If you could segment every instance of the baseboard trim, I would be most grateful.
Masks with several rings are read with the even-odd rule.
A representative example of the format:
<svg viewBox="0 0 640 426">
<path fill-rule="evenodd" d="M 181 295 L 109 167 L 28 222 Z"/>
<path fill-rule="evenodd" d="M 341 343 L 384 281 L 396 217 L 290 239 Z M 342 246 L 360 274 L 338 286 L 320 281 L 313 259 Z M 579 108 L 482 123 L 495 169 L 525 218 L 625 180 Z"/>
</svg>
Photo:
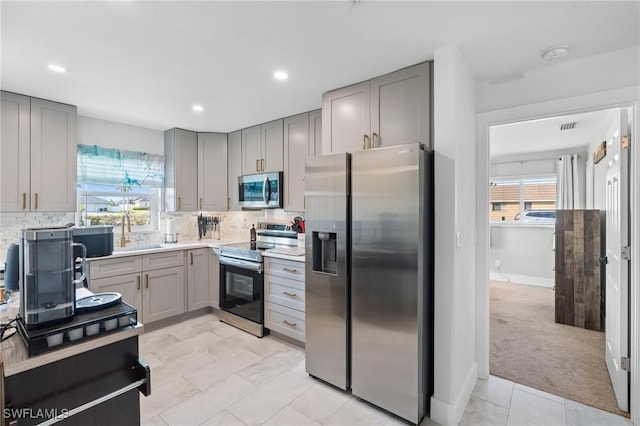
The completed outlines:
<svg viewBox="0 0 640 426">
<path fill-rule="evenodd" d="M 463 415 L 473 390 L 478 378 L 478 369 L 477 362 L 474 362 L 469 371 L 457 396 L 452 404 L 446 402 L 438 399 L 435 396 L 431 398 L 430 413 L 430 418 L 437 423 L 444 426 L 453 425 L 458 425 Z"/>
<path fill-rule="evenodd" d="M 523 275 L 515 274 L 509 274 L 494 272 L 490 272 L 490 280 L 503 281 L 507 280 L 509 282 L 531 285 L 549 288 L 553 288 L 555 284 L 555 280 L 551 278 L 546 278 Z"/>
</svg>

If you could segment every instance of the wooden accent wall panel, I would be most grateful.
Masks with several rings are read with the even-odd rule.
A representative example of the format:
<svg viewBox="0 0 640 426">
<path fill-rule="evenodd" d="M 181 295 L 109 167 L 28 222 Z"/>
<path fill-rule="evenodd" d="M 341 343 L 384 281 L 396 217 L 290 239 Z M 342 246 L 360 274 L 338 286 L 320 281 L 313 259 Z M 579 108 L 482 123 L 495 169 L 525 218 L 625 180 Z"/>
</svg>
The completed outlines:
<svg viewBox="0 0 640 426">
<path fill-rule="evenodd" d="M 556 210 L 555 236 L 556 240 L 555 263 L 555 322 L 598 331 L 602 331 L 601 312 L 600 249 L 600 210 Z"/>
</svg>

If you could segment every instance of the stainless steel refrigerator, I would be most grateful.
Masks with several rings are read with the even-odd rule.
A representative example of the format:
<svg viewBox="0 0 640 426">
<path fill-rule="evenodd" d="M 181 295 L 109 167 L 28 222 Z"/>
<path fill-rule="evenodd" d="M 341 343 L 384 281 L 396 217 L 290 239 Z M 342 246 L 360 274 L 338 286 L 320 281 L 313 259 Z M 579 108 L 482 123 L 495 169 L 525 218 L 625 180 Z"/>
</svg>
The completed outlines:
<svg viewBox="0 0 640 426">
<path fill-rule="evenodd" d="M 419 143 L 310 158 L 306 160 L 305 186 L 306 210 L 306 369 L 309 374 L 330 383 L 413 423 L 417 423 L 429 412 L 429 399 L 433 391 L 433 155 Z"/>
</svg>

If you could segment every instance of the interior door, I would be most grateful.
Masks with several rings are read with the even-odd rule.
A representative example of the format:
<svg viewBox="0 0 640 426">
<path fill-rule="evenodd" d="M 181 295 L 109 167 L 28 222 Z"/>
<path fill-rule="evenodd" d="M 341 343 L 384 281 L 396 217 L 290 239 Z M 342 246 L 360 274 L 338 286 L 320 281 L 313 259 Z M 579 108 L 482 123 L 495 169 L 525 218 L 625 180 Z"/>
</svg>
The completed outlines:
<svg viewBox="0 0 640 426">
<path fill-rule="evenodd" d="M 629 261 L 622 256 L 623 247 L 629 246 L 629 197 L 628 148 L 623 148 L 623 137 L 628 135 L 628 124 L 626 110 L 620 110 L 620 127 L 607 142 L 607 154 L 604 161 L 608 161 L 606 197 L 606 252 L 608 263 L 606 267 L 606 323 L 605 327 L 606 351 L 606 362 L 619 408 L 625 411 L 629 411 L 629 372 L 622 368 L 622 358 L 629 356 Z"/>
</svg>

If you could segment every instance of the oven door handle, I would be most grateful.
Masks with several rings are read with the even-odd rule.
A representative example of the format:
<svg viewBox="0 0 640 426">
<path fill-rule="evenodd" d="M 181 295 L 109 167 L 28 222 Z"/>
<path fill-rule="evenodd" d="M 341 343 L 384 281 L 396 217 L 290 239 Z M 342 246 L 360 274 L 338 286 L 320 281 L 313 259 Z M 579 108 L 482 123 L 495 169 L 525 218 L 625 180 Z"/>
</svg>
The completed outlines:
<svg viewBox="0 0 640 426">
<path fill-rule="evenodd" d="M 246 269 L 260 273 L 262 273 L 263 269 L 263 264 L 248 261 L 220 256 L 219 259 L 219 263 L 225 265 L 231 266 L 235 266 L 241 268 Z"/>
</svg>

